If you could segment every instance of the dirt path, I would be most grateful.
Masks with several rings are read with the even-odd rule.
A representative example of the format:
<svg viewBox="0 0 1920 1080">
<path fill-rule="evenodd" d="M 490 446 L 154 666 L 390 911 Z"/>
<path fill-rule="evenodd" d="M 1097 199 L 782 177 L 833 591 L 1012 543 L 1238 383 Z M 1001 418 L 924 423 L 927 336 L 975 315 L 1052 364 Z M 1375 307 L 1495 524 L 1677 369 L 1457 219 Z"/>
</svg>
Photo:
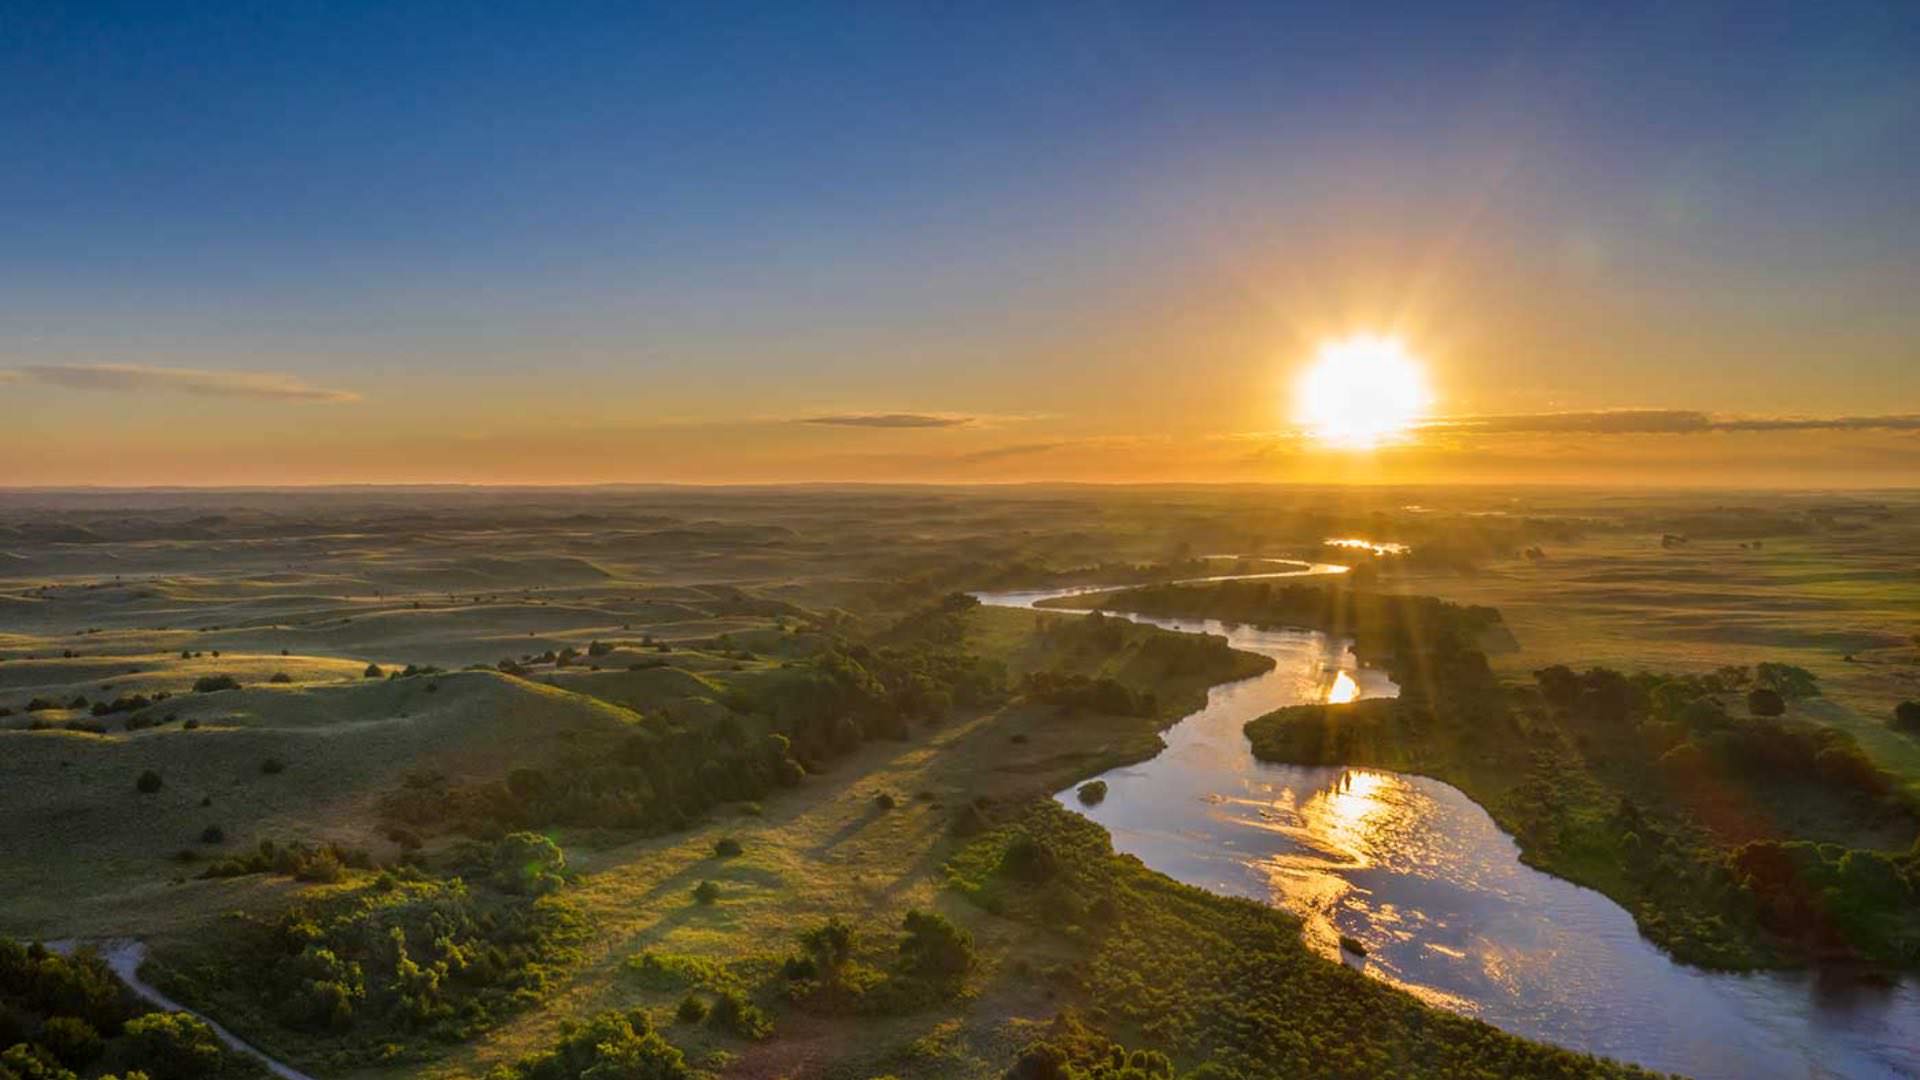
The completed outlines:
<svg viewBox="0 0 1920 1080">
<path fill-rule="evenodd" d="M 177 1003 L 140 978 L 137 971 L 147 956 L 147 946 L 138 940 L 116 939 L 92 944 L 113 972 L 139 997 L 163 1011 L 189 1013 L 206 1023 L 220 1041 L 231 1049 L 256 1059 L 281 1080 L 317 1080 L 311 1076 L 301 1072 L 267 1055 L 209 1018 Z M 84 943 L 71 940 L 45 943 L 49 949 L 60 954 L 70 954 Z"/>
</svg>

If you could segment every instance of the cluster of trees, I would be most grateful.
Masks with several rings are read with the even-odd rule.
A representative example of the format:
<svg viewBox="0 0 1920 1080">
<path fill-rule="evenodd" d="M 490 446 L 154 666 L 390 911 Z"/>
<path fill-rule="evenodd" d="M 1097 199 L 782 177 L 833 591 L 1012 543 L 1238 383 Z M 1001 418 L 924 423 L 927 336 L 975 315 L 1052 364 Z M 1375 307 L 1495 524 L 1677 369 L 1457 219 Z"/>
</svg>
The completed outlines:
<svg viewBox="0 0 1920 1080">
<path fill-rule="evenodd" d="M 1173 1063 L 1163 1052 L 1147 1050 L 1128 1051 L 1124 1046 L 1088 1027 L 1075 1011 L 1066 1010 L 1056 1016 L 1045 1036 L 1028 1044 L 1003 1075 L 1008 1080 L 1173 1080 Z M 1190 1080 L 1225 1080 L 1238 1074 L 1221 1067 L 1207 1066 L 1185 1075 Z"/>
<path fill-rule="evenodd" d="M 0 937 L 0 1080 L 76 1080 L 80 1075 L 100 1076 L 100 1080 L 197 1080 L 220 1077 L 253 1077 L 261 1072 L 251 1060 L 228 1053 L 205 1023 L 187 1014 L 150 1011 L 123 986 L 96 952 L 84 949 L 63 957 L 37 943 L 29 945 Z"/>
<path fill-rule="evenodd" d="M 1050 671 L 1029 672 L 1022 680 L 1021 692 L 1027 699 L 1051 705 L 1067 713 L 1084 711 L 1117 716 L 1152 717 L 1158 713 L 1157 695 L 1150 691 L 1137 691 L 1109 677 L 1091 677 L 1081 674 Z"/>
<path fill-rule="evenodd" d="M 275 873 L 305 882 L 330 883 L 340 881 L 348 869 L 371 869 L 372 861 L 369 853 L 361 849 L 347 849 L 332 843 L 311 844 L 301 841 L 278 843 L 269 838 L 261 840 L 253 850 L 220 859 L 206 868 L 201 876 L 207 878 L 228 878 L 260 873 Z M 206 842 L 216 843 L 221 840 L 202 837 Z"/>
<path fill-rule="evenodd" d="M 563 1020 L 558 1041 L 552 1047 L 490 1072 L 487 1080 L 688 1080 L 704 1075 L 689 1066 L 682 1053 L 653 1028 L 644 1009 L 627 1012 L 605 1011 L 586 1021 Z"/>
<path fill-rule="evenodd" d="M 202 950 L 179 962 L 162 964 L 157 980 L 165 992 L 232 1017 L 239 1026 L 269 1026 L 310 1035 L 336 1070 L 393 1061 L 393 1048 L 469 1038 L 547 996 L 559 970 L 575 961 L 585 922 L 562 895 L 533 896 L 495 889 L 490 882 L 504 880 L 518 889 L 545 890 L 544 875 L 516 876 L 500 869 L 532 848 L 522 837 L 479 856 L 484 873 L 473 886 L 462 878 L 432 879 L 407 868 L 385 871 L 365 885 L 304 901 L 275 918 L 240 917 Z"/>
<path fill-rule="evenodd" d="M 1398 990 L 1313 954 L 1301 940 L 1297 919 L 1262 903 L 1219 896 L 1172 881 L 1115 852 L 1104 829 L 1048 800 L 1040 800 L 1005 826 L 984 833 L 955 854 L 951 866 L 957 888 L 988 910 L 1053 931 L 1076 950 L 1069 962 L 1034 970 L 1034 976 L 1099 1005 L 1094 1018 L 1135 1038 L 1150 1052 L 1118 1062 L 1109 1043 L 1061 1026 L 1014 1062 L 1018 1076 L 1170 1076 L 1173 1062 L 1199 1064 L 1206 1077 L 1625 1076 L 1635 1071 L 1611 1062 L 1524 1040 L 1468 1018 L 1428 1007 Z M 1015 872 L 1007 850 L 1023 840 L 1049 850 L 1054 871 L 1038 881 Z"/>
<path fill-rule="evenodd" d="M 1109 609 L 1172 617 L 1201 617 L 1260 626 L 1298 626 L 1353 638 L 1355 654 L 1384 668 L 1409 698 L 1460 701 L 1481 697 L 1498 687 L 1479 643 L 1482 637 L 1504 627 L 1499 612 L 1491 607 L 1458 605 L 1432 597 L 1377 592 L 1358 587 L 1343 576 L 1319 583 L 1278 583 L 1271 581 L 1235 581 L 1198 584 L 1170 584 L 1125 590 L 1101 600 Z"/>
<path fill-rule="evenodd" d="M 1387 701 L 1283 709 L 1246 727 L 1257 757 L 1301 763 L 1374 765 L 1433 774 L 1461 786 L 1516 836 L 1533 864 L 1607 891 L 1634 913 L 1644 934 L 1690 962 L 1728 968 L 1768 966 L 1842 953 L 1896 967 L 1920 966 L 1920 806 L 1840 729 L 1784 717 L 1774 704 L 1819 693 L 1817 678 L 1792 664 L 1767 664 L 1675 676 L 1553 666 L 1535 672 L 1535 686 L 1480 696 L 1472 710 Z"/>
<path fill-rule="evenodd" d="M 761 799 L 779 786 L 790 786 L 869 739 L 906 738 L 913 723 L 937 720 L 955 704 L 982 704 L 1004 693 L 1001 669 L 950 649 L 916 645 L 877 648 L 843 642 L 748 689 L 726 695 L 726 713 L 678 719 L 667 711 L 649 715 L 631 729 L 586 735 L 558 748 L 550 760 L 513 770 L 499 782 L 455 787 L 439 777 L 417 777 L 385 800 L 385 813 L 398 823 L 416 828 L 452 825 L 483 833 L 567 825 L 595 825 L 663 832 L 681 828 L 718 803 Z"/>
</svg>

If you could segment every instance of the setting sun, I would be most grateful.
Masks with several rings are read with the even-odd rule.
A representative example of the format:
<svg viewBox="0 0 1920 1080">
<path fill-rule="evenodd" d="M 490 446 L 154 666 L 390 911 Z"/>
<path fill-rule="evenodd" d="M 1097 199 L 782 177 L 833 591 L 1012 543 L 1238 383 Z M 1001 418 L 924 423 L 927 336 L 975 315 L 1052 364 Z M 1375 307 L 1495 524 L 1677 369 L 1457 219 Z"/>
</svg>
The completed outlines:
<svg viewBox="0 0 1920 1080">
<path fill-rule="evenodd" d="M 1372 336 L 1358 336 L 1321 345 L 1313 365 L 1303 373 L 1296 389 L 1295 419 L 1325 445 L 1364 450 L 1403 437 L 1425 414 L 1429 401 L 1423 369 L 1397 339 Z"/>
</svg>

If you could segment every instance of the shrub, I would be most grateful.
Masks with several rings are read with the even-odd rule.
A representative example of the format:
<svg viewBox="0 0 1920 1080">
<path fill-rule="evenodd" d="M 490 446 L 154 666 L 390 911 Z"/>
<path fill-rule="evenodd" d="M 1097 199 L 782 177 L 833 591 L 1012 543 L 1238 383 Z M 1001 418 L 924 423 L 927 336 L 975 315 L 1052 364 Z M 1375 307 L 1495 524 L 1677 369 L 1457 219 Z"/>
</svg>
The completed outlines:
<svg viewBox="0 0 1920 1080">
<path fill-rule="evenodd" d="M 1774 690 L 1787 699 L 1821 696 L 1817 676 L 1805 669 L 1790 664 L 1762 662 L 1755 667 L 1754 682 L 1759 687 Z"/>
<path fill-rule="evenodd" d="M 703 880 L 693 891 L 693 895 L 696 901 L 703 905 L 710 905 L 717 902 L 721 892 L 720 887 L 714 882 L 710 880 Z"/>
<path fill-rule="evenodd" d="M 137 1049 L 137 1059 L 153 1080 L 189 1080 L 212 1075 L 221 1068 L 223 1055 L 217 1039 L 205 1022 L 187 1013 L 165 1013 L 155 1012 L 136 1017 L 125 1024 L 123 1032 Z"/>
<path fill-rule="evenodd" d="M 555 890 L 564 884 L 565 859 L 563 851 L 551 839 L 537 833 L 523 831 L 510 834 L 499 841 L 492 856 L 493 880 L 498 888 L 521 895 L 536 896 Z"/>
<path fill-rule="evenodd" d="M 1003 853 L 1000 865 L 1001 872 L 1022 881 L 1033 883 L 1044 882 L 1055 875 L 1059 868 L 1059 860 L 1051 848 L 1028 833 L 1020 832 L 1009 844 Z"/>
<path fill-rule="evenodd" d="M 48 1049 L 63 1066 L 80 1070 L 100 1057 L 106 1044 L 94 1027 L 83 1019 L 69 1016 L 55 1016 L 42 1023 L 36 1042 Z"/>
<path fill-rule="evenodd" d="M 886 792 L 881 792 L 874 797 L 874 804 L 879 810 L 889 811 L 897 807 L 897 801 L 894 796 Z"/>
<path fill-rule="evenodd" d="M 223 843 L 225 839 L 224 829 L 217 825 L 209 825 L 201 832 L 200 839 L 202 843 L 214 845 Z"/>
<path fill-rule="evenodd" d="M 219 674 L 215 675 L 202 676 L 194 682 L 192 689 L 197 693 L 209 693 L 239 689 L 241 684 L 231 675 Z"/>
<path fill-rule="evenodd" d="M 1920 701 L 1905 701 L 1896 706 L 1890 726 L 1896 730 L 1911 734 L 1920 734 Z"/>
<path fill-rule="evenodd" d="M 1778 717 L 1785 713 L 1785 700 L 1781 693 L 1773 689 L 1762 687 L 1751 690 L 1747 696 L 1748 711 L 1755 717 Z"/>
<path fill-rule="evenodd" d="M 800 944 L 825 968 L 836 967 L 848 958 L 852 949 L 852 927 L 835 915 L 823 923 L 799 935 Z"/>
<path fill-rule="evenodd" d="M 287 673 L 283 671 L 274 673 L 268 681 L 275 684 L 288 684 L 292 682 L 291 676 Z"/>
<path fill-rule="evenodd" d="M 144 794 L 153 794 L 161 790 L 163 786 L 163 781 L 159 773 L 150 769 L 142 772 L 136 782 L 136 790 Z"/>
<path fill-rule="evenodd" d="M 740 843 L 734 837 L 723 837 L 715 841 L 713 848 L 716 857 L 731 857 L 740 855 L 743 849 Z"/>
<path fill-rule="evenodd" d="M 376 679 L 384 676 L 384 672 L 379 665 L 370 662 L 363 671 L 363 678 Z"/>
<path fill-rule="evenodd" d="M 287 765 L 278 758 L 269 757 L 263 760 L 260 765 L 260 770 L 263 774 L 276 775 L 285 771 Z"/>
<path fill-rule="evenodd" d="M 921 974 L 937 976 L 951 976 L 965 973 L 974 964 L 974 950 L 971 935 L 939 913 L 912 909 L 907 914 L 902 925 L 908 936 L 900 943 L 900 952 L 908 969 Z"/>
<path fill-rule="evenodd" d="M 772 1033 L 772 1022 L 738 990 L 728 988 L 718 994 L 708 1017 L 709 1022 L 743 1038 L 758 1040 L 766 1037 Z"/>
<path fill-rule="evenodd" d="M 705 1002 L 694 993 L 690 992 L 677 1004 L 675 1015 L 678 1021 L 685 1023 L 696 1023 L 704 1019 L 708 1012 L 708 1007 Z"/>
<path fill-rule="evenodd" d="M 1086 805 L 1096 805 L 1103 801 L 1108 791 L 1108 784 L 1100 779 L 1081 784 L 1077 790 L 1077 796 L 1080 802 Z"/>
</svg>

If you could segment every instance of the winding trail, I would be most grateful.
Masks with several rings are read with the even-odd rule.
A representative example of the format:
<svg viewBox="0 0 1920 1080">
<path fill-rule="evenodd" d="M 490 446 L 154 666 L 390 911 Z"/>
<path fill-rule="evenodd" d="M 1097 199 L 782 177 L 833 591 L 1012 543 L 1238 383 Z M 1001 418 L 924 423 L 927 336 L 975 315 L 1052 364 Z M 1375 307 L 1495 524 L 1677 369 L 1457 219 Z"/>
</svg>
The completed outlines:
<svg viewBox="0 0 1920 1080">
<path fill-rule="evenodd" d="M 99 942 L 64 940 L 45 943 L 48 949 L 62 955 L 70 955 L 84 945 L 92 945 L 114 973 L 139 997 L 162 1011 L 187 1013 L 206 1023 L 218 1039 L 231 1050 L 253 1058 L 282 1080 L 318 1080 L 266 1054 L 208 1017 L 174 1001 L 140 978 L 138 971 L 148 954 L 146 943 L 132 939 L 112 939 Z"/>
</svg>

